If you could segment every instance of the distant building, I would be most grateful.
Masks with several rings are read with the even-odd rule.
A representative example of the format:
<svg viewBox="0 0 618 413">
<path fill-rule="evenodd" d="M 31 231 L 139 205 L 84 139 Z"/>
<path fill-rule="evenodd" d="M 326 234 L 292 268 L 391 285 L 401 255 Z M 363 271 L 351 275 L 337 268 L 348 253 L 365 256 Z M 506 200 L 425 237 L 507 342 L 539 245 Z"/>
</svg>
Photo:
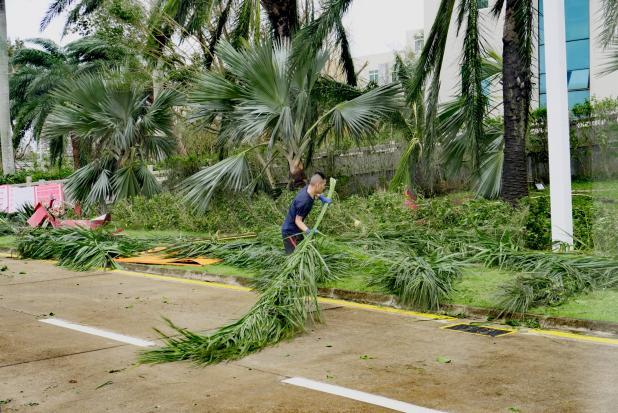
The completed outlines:
<svg viewBox="0 0 618 413">
<path fill-rule="evenodd" d="M 602 29 L 602 0 L 565 0 L 565 13 L 567 60 L 567 72 L 570 107 L 593 97 L 601 98 L 618 97 L 618 72 L 607 75 L 602 75 L 606 61 L 606 52 L 601 48 L 600 37 Z M 463 35 L 456 36 L 456 20 L 457 13 L 453 13 L 453 21 L 450 29 L 441 76 L 441 90 L 439 98 L 442 103 L 449 100 L 459 92 L 461 53 L 463 45 Z M 543 0 L 535 0 L 536 20 L 536 41 L 534 47 L 533 78 L 534 82 L 533 105 L 544 107 L 546 103 L 543 13 Z M 503 15 L 500 19 L 493 18 L 491 10 L 496 0 L 478 0 L 482 22 L 483 34 L 487 48 L 502 54 Z M 425 37 L 429 33 L 436 17 L 440 2 L 436 0 L 424 0 Z M 501 84 L 490 85 L 491 95 L 499 101 L 502 99 Z"/>
<path fill-rule="evenodd" d="M 406 56 L 416 55 L 421 52 L 424 43 L 424 35 L 423 30 L 418 30 L 414 31 L 408 31 L 405 36 L 406 42 L 404 49 L 369 55 L 364 56 L 354 57 L 354 61 L 355 67 L 358 73 L 359 85 L 363 86 L 371 82 L 381 85 L 389 83 L 394 80 L 393 71 L 395 64 L 395 56 L 398 54 L 405 57 Z"/>
</svg>

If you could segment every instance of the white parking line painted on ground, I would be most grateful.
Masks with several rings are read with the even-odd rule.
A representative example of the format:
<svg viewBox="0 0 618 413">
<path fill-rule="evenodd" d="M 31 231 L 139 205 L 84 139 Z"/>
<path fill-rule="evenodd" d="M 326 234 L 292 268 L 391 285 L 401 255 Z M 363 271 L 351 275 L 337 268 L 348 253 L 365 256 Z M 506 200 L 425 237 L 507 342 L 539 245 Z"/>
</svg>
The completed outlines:
<svg viewBox="0 0 618 413">
<path fill-rule="evenodd" d="M 290 384 L 347 398 L 383 407 L 397 411 L 411 413 L 442 413 L 439 411 L 422 407 L 392 399 L 381 396 L 350 389 L 343 387 L 299 377 L 293 377 L 288 379 L 282 380 L 283 383 Z"/>
<path fill-rule="evenodd" d="M 157 343 L 150 341 L 141 339 L 112 332 L 96 328 L 74 323 L 64 320 L 56 318 L 47 318 L 45 319 L 40 319 L 41 322 L 89 334 L 98 336 L 133 345 L 141 347 L 148 347 L 155 346 Z"/>
</svg>

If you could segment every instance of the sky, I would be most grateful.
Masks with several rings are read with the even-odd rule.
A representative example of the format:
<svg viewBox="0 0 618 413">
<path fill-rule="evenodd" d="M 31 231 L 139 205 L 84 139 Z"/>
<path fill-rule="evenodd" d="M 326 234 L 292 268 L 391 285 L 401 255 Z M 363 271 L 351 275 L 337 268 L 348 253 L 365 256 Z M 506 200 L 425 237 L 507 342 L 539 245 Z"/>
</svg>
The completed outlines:
<svg viewBox="0 0 618 413">
<path fill-rule="evenodd" d="M 423 0 L 354 0 L 344 20 L 344 25 L 348 30 L 352 52 L 354 56 L 360 56 L 393 51 L 404 47 L 406 31 L 423 29 Z M 61 17 L 53 21 L 44 33 L 39 32 L 39 24 L 51 0 L 6 0 L 8 38 L 13 39 L 25 39 L 39 37 L 45 37 L 61 43 L 65 43 L 74 39 L 70 37 L 61 38 L 64 19 Z"/>
</svg>

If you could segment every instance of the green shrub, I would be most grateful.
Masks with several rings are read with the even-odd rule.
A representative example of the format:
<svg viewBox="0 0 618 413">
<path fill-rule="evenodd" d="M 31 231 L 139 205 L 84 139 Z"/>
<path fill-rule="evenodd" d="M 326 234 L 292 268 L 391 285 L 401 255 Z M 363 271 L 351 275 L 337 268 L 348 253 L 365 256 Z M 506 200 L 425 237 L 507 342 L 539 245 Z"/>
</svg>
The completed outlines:
<svg viewBox="0 0 618 413">
<path fill-rule="evenodd" d="M 41 180 L 49 181 L 65 179 L 72 174 L 73 170 L 69 168 L 60 168 L 62 169 L 42 170 L 20 170 L 13 174 L 4 176 L 0 176 L 0 185 L 20 184 L 26 182 L 27 176 L 31 176 L 33 182 L 37 182 Z"/>
<path fill-rule="evenodd" d="M 573 219 L 575 248 L 580 249 L 595 249 L 599 251 L 614 253 L 618 250 L 618 221 L 608 208 L 604 208 L 600 203 L 595 203 L 591 197 L 586 195 L 573 195 Z M 551 224 L 550 201 L 549 196 L 535 196 L 522 200 L 522 206 L 528 207 L 528 218 L 526 224 L 526 247 L 531 249 L 540 250 L 551 248 Z"/>
</svg>

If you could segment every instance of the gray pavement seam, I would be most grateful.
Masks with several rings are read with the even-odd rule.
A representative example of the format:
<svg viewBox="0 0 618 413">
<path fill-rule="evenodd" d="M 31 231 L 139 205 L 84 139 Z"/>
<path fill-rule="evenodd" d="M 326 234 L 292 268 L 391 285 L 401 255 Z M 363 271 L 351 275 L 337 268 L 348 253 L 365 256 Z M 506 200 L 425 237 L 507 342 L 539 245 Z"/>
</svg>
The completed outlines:
<svg viewBox="0 0 618 413">
<path fill-rule="evenodd" d="M 33 363 L 61 358 L 90 353 L 122 347 L 129 346 L 129 344 L 119 344 L 121 345 L 116 345 L 104 347 L 101 348 L 72 353 L 43 358 L 15 363 L 0 365 L 0 369 L 5 368 L 28 364 Z"/>
</svg>

